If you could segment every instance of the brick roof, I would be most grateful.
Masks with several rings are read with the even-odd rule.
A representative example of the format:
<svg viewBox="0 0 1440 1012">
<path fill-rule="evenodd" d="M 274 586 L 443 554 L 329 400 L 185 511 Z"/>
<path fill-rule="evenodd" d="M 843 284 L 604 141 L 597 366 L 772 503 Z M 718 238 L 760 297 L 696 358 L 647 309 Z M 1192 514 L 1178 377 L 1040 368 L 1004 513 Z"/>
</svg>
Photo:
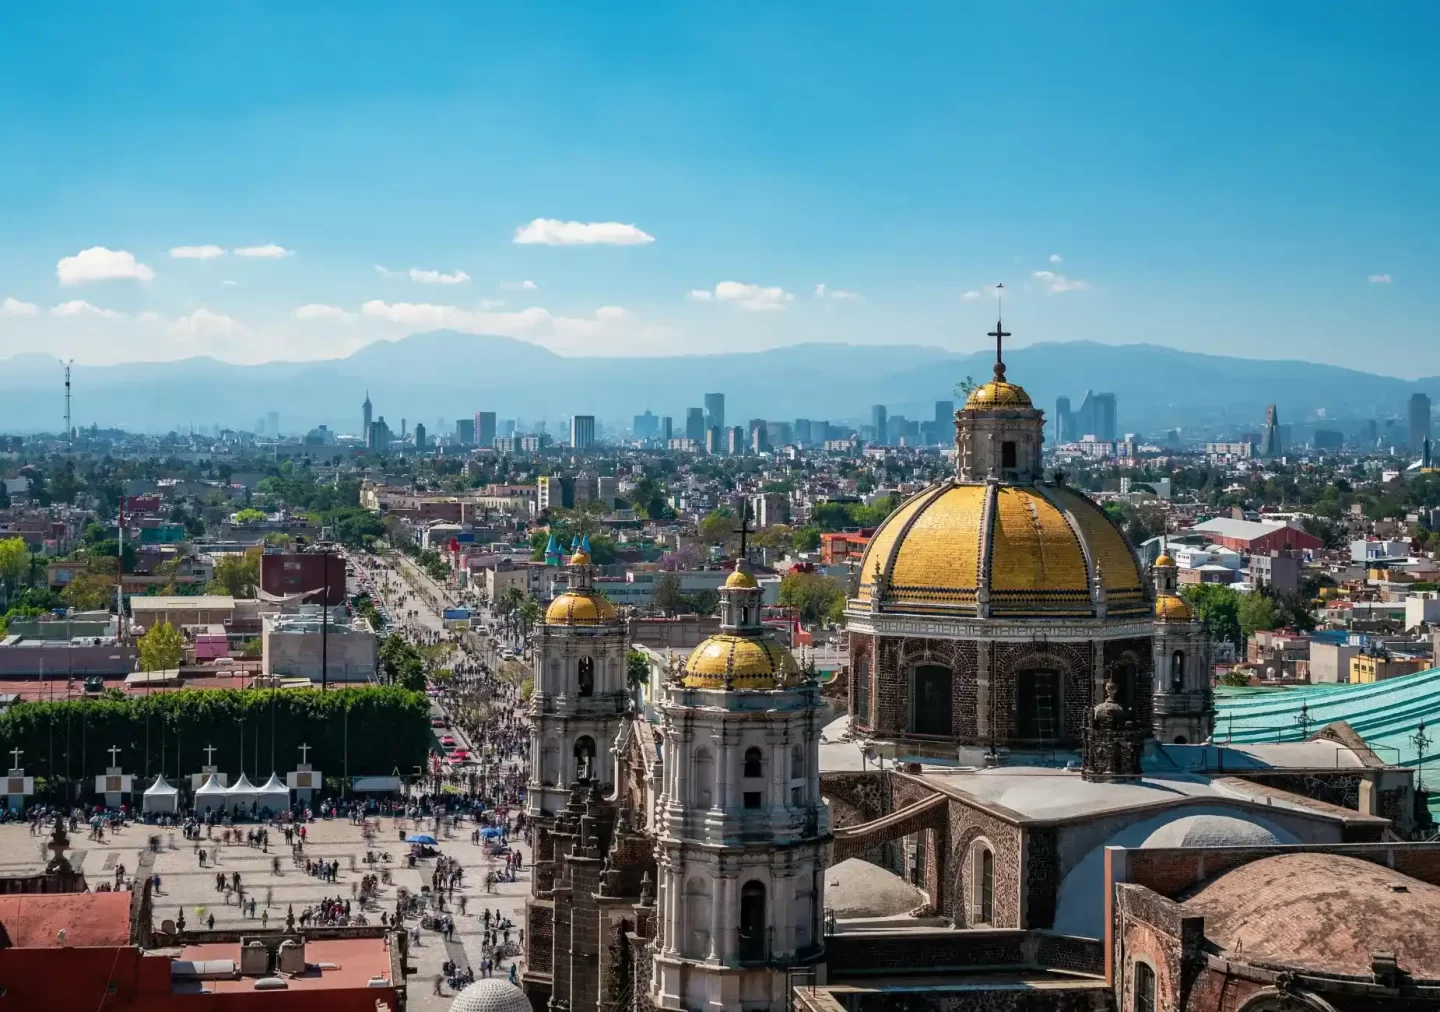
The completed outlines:
<svg viewBox="0 0 1440 1012">
<path fill-rule="evenodd" d="M 103 893 L 14 894 L 0 896 L 0 948 L 46 948 L 127 945 L 130 940 L 130 915 L 132 892 L 122 891 Z M 63 943 L 59 937 L 61 928 L 66 932 Z"/>
</svg>

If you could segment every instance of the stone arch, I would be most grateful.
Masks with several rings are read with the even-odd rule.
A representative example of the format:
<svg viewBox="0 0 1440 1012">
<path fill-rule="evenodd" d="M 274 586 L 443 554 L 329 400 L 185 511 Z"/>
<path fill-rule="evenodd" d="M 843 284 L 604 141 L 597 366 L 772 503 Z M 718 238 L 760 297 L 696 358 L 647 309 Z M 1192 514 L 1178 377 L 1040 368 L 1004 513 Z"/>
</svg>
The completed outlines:
<svg viewBox="0 0 1440 1012">
<path fill-rule="evenodd" d="M 597 749 L 594 738 L 589 735 L 581 735 L 576 739 L 574 747 L 574 772 L 576 781 L 582 781 L 588 778 L 596 778 L 598 774 L 596 766 Z"/>
<path fill-rule="evenodd" d="M 969 845 L 966 863 L 971 866 L 970 889 L 965 897 L 970 911 L 966 922 L 981 925 L 994 926 L 996 855 L 995 845 L 985 836 L 977 835 Z"/>
<path fill-rule="evenodd" d="M 1060 651 L 1040 647 L 1009 658 L 996 675 L 996 682 L 1003 682 L 1014 704 L 1006 720 L 1001 722 L 1013 738 L 1053 745 L 1078 740 L 1082 731 L 1071 715 L 1074 699 L 1087 699 L 1086 676 L 1077 664 Z"/>
<path fill-rule="evenodd" d="M 589 697 L 594 695 L 596 667 L 593 657 L 587 655 L 581 657 L 577 664 L 577 694 L 581 697 Z"/>
<path fill-rule="evenodd" d="M 908 669 L 909 694 L 911 701 L 908 730 L 917 735 L 947 737 L 953 732 L 953 707 L 956 673 L 949 664 L 930 662 L 910 665 Z"/>
<path fill-rule="evenodd" d="M 952 859 L 947 882 L 943 877 L 943 896 L 933 899 L 936 909 L 942 911 L 958 927 L 973 927 L 968 901 L 969 891 L 966 884 L 969 875 L 971 846 L 984 835 L 978 827 L 971 827 L 951 846 Z"/>
</svg>

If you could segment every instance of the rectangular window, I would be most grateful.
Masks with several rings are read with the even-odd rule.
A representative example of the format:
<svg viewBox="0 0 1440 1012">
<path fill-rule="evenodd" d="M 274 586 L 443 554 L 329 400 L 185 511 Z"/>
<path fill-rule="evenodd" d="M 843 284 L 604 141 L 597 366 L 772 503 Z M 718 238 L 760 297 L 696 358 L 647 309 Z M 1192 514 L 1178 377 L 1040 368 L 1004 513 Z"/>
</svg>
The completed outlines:
<svg viewBox="0 0 1440 1012">
<path fill-rule="evenodd" d="M 743 807 L 748 810 L 759 810 L 762 806 L 762 792 L 743 792 Z"/>
<path fill-rule="evenodd" d="M 1002 441 L 1002 469 L 1014 470 L 1017 466 L 1017 455 L 1015 442 L 1011 441 Z"/>
<path fill-rule="evenodd" d="M 1154 970 L 1148 964 L 1138 961 L 1135 965 L 1135 989 L 1134 1012 L 1155 1012 L 1156 988 L 1156 980 Z"/>
</svg>

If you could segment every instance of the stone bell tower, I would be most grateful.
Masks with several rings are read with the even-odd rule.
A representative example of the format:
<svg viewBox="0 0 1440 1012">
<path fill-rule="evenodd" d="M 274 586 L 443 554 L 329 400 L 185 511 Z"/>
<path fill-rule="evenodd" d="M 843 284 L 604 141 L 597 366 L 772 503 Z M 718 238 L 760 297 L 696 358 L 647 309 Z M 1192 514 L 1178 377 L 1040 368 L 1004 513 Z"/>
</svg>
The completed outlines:
<svg viewBox="0 0 1440 1012">
<path fill-rule="evenodd" d="M 1189 604 L 1178 595 L 1176 562 L 1165 551 L 1157 558 L 1151 569 L 1155 592 L 1153 651 L 1154 690 L 1152 710 L 1154 737 L 1164 744 L 1197 744 L 1209 740 L 1213 733 L 1213 697 L 1210 680 L 1211 664 L 1211 642 L 1203 624 L 1196 619 Z"/>
<path fill-rule="evenodd" d="M 823 719 L 818 687 L 761 625 L 761 591 L 743 554 L 721 591 L 721 631 L 698 646 L 668 686 L 661 702 L 661 726 L 665 750 L 664 781 L 657 809 L 657 926 L 650 1001 L 657 1010 L 786 1010 L 786 973 L 791 966 L 815 966 L 824 980 L 823 893 L 831 842 L 828 811 L 819 793 L 818 748 Z"/>
</svg>

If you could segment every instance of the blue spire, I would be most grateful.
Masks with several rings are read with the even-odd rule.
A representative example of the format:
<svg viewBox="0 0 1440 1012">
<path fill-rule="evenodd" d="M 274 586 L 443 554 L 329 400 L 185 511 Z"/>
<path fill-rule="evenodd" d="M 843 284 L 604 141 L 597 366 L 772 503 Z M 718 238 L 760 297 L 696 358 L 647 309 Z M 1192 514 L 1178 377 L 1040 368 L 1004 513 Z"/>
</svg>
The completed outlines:
<svg viewBox="0 0 1440 1012">
<path fill-rule="evenodd" d="M 580 550 L 588 555 L 592 554 L 590 543 L 588 539 L 588 534 L 582 536 L 580 542 Z"/>
</svg>

